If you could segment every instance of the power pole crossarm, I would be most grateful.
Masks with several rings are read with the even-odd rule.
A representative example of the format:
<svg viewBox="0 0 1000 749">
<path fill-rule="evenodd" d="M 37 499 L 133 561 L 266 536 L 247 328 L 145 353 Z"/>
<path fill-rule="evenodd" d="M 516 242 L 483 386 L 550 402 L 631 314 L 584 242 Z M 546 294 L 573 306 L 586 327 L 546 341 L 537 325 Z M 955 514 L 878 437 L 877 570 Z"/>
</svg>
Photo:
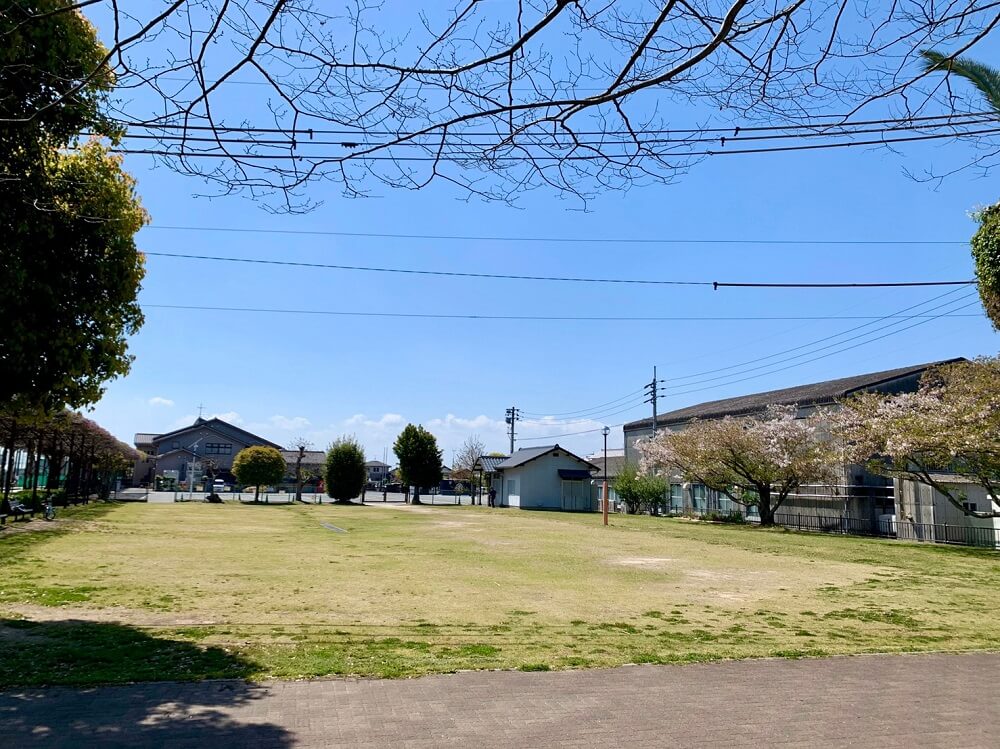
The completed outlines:
<svg viewBox="0 0 1000 749">
<path fill-rule="evenodd" d="M 658 408 L 658 400 L 665 388 L 660 385 L 665 381 L 657 378 L 657 369 L 654 365 L 653 372 L 653 377 L 652 381 L 644 386 L 646 398 L 644 402 L 652 404 L 652 412 L 653 418 L 652 431 L 654 438 L 657 432 Z"/>
<path fill-rule="evenodd" d="M 516 421 L 520 420 L 520 416 L 519 411 L 515 405 L 505 410 L 505 421 L 508 426 L 508 434 L 510 441 L 510 453 L 513 454 L 515 446 L 515 425 Z"/>
</svg>

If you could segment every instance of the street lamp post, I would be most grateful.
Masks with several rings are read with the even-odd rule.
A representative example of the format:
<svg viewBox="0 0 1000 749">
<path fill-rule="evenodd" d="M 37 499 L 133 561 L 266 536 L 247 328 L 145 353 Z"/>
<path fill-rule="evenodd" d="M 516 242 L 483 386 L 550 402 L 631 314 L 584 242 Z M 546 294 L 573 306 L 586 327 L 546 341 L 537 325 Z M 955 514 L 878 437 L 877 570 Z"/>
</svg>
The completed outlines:
<svg viewBox="0 0 1000 749">
<path fill-rule="evenodd" d="M 194 476 L 195 468 L 197 465 L 197 447 L 204 437 L 204 433 L 189 447 L 192 451 L 193 457 L 189 479 L 189 497 L 193 502 Z"/>
<path fill-rule="evenodd" d="M 606 425 L 602 431 L 604 439 L 604 477 L 602 490 L 603 502 L 603 525 L 608 526 L 608 479 L 607 456 L 607 439 L 611 429 Z"/>
</svg>

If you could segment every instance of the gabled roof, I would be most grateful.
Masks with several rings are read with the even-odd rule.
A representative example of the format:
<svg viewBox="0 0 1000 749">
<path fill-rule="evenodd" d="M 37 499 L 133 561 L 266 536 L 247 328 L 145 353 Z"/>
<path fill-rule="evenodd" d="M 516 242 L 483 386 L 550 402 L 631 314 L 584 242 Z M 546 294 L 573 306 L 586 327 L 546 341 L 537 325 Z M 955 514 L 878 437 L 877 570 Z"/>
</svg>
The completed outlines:
<svg viewBox="0 0 1000 749">
<path fill-rule="evenodd" d="M 565 449 L 556 444 L 554 445 L 519 449 L 515 453 L 505 460 L 496 465 L 495 469 L 501 471 L 518 467 L 557 450 L 561 450 L 569 456 L 590 467 L 596 469 L 596 466 Z"/>
<path fill-rule="evenodd" d="M 314 451 L 308 450 L 304 452 L 303 465 L 321 465 L 325 462 L 326 453 L 322 451 Z M 298 458 L 299 450 L 280 450 L 281 453 L 287 464 L 294 466 Z"/>
<path fill-rule="evenodd" d="M 626 462 L 626 457 L 622 455 L 607 456 L 607 478 L 613 478 L 618 476 Z M 602 479 L 605 477 L 604 470 L 604 460 L 602 456 L 601 458 L 594 458 L 591 462 L 598 468 L 598 472 L 595 478 Z"/>
<path fill-rule="evenodd" d="M 221 435 L 229 437 L 244 444 L 269 446 L 281 450 L 281 446 L 215 417 L 207 420 L 199 417 L 194 424 L 155 436 L 154 441 L 160 442 L 188 432 L 200 429 L 210 429 Z"/>
<path fill-rule="evenodd" d="M 366 467 L 390 467 L 386 463 L 376 460 L 368 461 L 365 464 Z"/>
<path fill-rule="evenodd" d="M 476 465 L 479 466 L 484 473 L 493 473 L 499 464 L 507 460 L 510 456 L 487 456 L 481 456 L 477 461 Z"/>
<path fill-rule="evenodd" d="M 963 357 L 832 380 L 697 404 L 659 415 L 657 419 L 657 425 L 666 425 L 686 422 L 695 419 L 709 419 L 758 413 L 772 405 L 798 405 L 802 406 L 827 405 L 856 393 L 868 390 L 883 389 L 891 390 L 888 386 L 894 381 L 918 376 L 931 367 L 963 361 Z M 624 424 L 626 431 L 652 427 L 652 417 Z"/>
</svg>

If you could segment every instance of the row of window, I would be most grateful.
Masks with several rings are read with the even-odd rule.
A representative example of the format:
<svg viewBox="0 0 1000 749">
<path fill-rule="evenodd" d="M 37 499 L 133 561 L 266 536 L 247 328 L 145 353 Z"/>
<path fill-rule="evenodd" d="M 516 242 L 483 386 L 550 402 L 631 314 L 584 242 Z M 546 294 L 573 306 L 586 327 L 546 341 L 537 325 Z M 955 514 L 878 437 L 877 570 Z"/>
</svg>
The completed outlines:
<svg viewBox="0 0 1000 749">
<path fill-rule="evenodd" d="M 228 443 L 206 443 L 201 453 L 205 455 L 230 455 L 232 451 L 232 445 Z M 180 442 L 174 441 L 172 444 L 172 449 L 179 449 L 181 446 Z"/>
</svg>

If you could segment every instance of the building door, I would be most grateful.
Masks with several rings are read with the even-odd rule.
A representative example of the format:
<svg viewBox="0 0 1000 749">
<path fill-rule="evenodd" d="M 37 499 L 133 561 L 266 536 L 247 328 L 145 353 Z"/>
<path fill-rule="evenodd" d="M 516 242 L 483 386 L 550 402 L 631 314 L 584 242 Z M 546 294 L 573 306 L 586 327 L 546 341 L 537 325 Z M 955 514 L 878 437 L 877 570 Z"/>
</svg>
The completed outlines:
<svg viewBox="0 0 1000 749">
<path fill-rule="evenodd" d="M 583 511 L 591 509 L 591 499 L 590 483 L 579 480 L 562 480 L 562 509 L 570 511 Z"/>
<path fill-rule="evenodd" d="M 506 490 L 504 498 L 503 505 L 508 506 L 514 505 L 519 507 L 520 505 L 519 497 L 517 493 L 517 478 L 511 478 L 506 480 Z"/>
</svg>

